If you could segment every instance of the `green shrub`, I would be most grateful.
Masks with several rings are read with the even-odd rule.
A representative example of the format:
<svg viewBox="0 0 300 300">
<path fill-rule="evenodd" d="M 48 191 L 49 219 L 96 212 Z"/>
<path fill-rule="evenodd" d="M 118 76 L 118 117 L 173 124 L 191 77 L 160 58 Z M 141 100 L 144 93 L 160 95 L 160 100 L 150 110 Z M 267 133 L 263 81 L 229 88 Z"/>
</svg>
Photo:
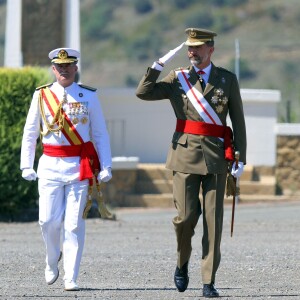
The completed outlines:
<svg viewBox="0 0 300 300">
<path fill-rule="evenodd" d="M 209 28 L 213 25 L 214 21 L 214 18 L 211 12 L 209 11 L 205 11 L 202 10 L 198 11 L 194 11 L 186 17 L 185 24 L 186 27 L 194 27 L 205 28 Z"/>
<path fill-rule="evenodd" d="M 152 3 L 148 0 L 142 0 L 144 1 L 139 0 L 135 0 L 134 2 L 134 6 L 135 10 L 138 14 L 145 14 L 151 12 L 153 9 Z"/>
<path fill-rule="evenodd" d="M 114 7 L 112 3 L 108 1 L 103 3 L 102 2 L 100 6 L 99 3 L 94 5 L 92 10 L 89 11 L 89 14 L 82 14 L 81 18 L 81 22 L 82 30 L 85 34 L 84 38 L 95 39 L 105 39 L 110 36 L 107 30 L 108 25 L 112 18 L 113 14 Z"/>
<path fill-rule="evenodd" d="M 247 80 L 253 78 L 255 78 L 256 74 L 250 67 L 248 61 L 245 59 L 240 59 L 239 64 L 239 78 L 242 79 Z M 229 69 L 230 70 L 233 72 L 235 72 L 235 59 L 231 59 Z"/>
<path fill-rule="evenodd" d="M 0 68 L 0 155 L 1 175 L 0 188 L 1 192 L 0 199 L 0 220 L 5 221 L 13 221 L 18 220 L 20 216 L 25 210 L 37 207 L 37 183 L 25 181 L 21 176 L 20 165 L 20 153 L 22 137 L 27 114 L 31 101 L 33 93 L 36 87 L 51 81 L 50 75 L 47 69 L 26 67 L 22 69 L 14 69 Z M 35 166 L 41 152 L 41 148 L 37 148 Z"/>
<path fill-rule="evenodd" d="M 190 1 L 182 0 L 173 0 L 171 3 L 175 5 L 176 8 L 181 9 L 185 9 L 198 2 L 198 0 L 188 0 Z"/>
</svg>

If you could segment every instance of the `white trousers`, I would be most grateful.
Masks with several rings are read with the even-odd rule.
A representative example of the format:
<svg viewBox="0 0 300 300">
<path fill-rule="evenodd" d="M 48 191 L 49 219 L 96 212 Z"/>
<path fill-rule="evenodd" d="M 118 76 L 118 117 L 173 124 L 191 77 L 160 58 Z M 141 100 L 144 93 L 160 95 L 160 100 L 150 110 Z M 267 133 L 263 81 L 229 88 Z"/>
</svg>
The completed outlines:
<svg viewBox="0 0 300 300">
<path fill-rule="evenodd" d="M 46 249 L 46 268 L 56 268 L 60 252 L 61 236 L 62 236 L 64 276 L 64 280 L 72 280 L 76 281 L 79 272 L 79 268 L 83 250 L 85 235 L 85 221 L 82 217 L 83 211 L 86 203 L 88 190 L 88 180 L 81 181 L 65 182 L 56 181 L 45 179 L 39 179 L 39 221 Z"/>
</svg>

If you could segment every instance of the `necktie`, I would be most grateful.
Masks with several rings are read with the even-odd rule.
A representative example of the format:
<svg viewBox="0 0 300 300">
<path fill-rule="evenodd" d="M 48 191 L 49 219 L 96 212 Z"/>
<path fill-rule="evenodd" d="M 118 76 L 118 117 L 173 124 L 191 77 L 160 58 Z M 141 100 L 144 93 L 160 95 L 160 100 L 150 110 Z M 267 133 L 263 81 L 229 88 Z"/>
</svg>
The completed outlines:
<svg viewBox="0 0 300 300">
<path fill-rule="evenodd" d="M 203 79 L 202 75 L 206 73 L 202 70 L 200 70 L 198 71 L 197 72 L 201 86 L 203 91 L 204 91 L 206 85 L 204 80 Z"/>
</svg>

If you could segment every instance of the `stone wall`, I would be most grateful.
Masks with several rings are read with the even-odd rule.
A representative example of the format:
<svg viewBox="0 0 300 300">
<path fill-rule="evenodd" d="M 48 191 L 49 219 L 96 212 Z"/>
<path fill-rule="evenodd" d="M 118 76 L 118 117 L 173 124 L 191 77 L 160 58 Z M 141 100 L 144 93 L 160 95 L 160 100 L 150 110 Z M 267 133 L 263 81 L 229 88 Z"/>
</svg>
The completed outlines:
<svg viewBox="0 0 300 300">
<path fill-rule="evenodd" d="M 114 169 L 113 172 L 113 176 L 111 180 L 107 183 L 101 183 L 101 189 L 105 200 L 108 205 L 114 207 L 120 207 L 124 206 L 125 199 L 126 195 L 133 194 L 135 193 L 135 187 L 137 175 L 137 169 Z"/>
<path fill-rule="evenodd" d="M 64 8 L 64 1 L 60 0 L 27 0 L 22 2 L 22 45 L 23 65 L 32 65 L 49 66 L 50 62 L 47 54 L 51 50 L 59 47 L 63 47 L 65 39 Z"/>
<path fill-rule="evenodd" d="M 262 176 L 275 176 L 277 184 L 277 194 L 296 196 L 300 195 L 300 132 L 299 135 L 277 135 L 276 148 L 276 166 L 272 167 L 268 166 L 255 166 L 254 169 L 253 180 L 258 180 Z M 117 169 L 113 169 L 113 178 L 108 184 L 104 183 L 101 184 L 101 188 L 105 199 L 108 205 L 114 207 L 119 207 L 126 206 L 125 199 L 126 195 L 134 194 L 135 190 L 137 175 L 137 168 L 127 169 Z"/>
<path fill-rule="evenodd" d="M 289 135 L 277 136 L 277 158 L 275 172 L 278 187 L 282 192 L 283 194 L 292 195 L 300 194 L 300 132 L 299 135 Z"/>
</svg>

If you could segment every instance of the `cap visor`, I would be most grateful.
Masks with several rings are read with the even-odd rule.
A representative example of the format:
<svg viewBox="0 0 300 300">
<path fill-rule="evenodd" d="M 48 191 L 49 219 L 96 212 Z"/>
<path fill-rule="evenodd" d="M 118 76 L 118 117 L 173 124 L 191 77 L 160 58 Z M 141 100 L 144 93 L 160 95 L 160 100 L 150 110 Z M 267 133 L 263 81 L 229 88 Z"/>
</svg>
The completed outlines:
<svg viewBox="0 0 300 300">
<path fill-rule="evenodd" d="M 199 46 L 205 44 L 205 42 L 199 41 L 192 42 L 190 41 L 186 41 L 185 44 L 187 46 Z"/>
<path fill-rule="evenodd" d="M 54 63 L 59 64 L 73 63 L 78 61 L 77 59 L 73 59 L 67 58 L 65 59 L 54 59 L 50 62 Z"/>
</svg>

